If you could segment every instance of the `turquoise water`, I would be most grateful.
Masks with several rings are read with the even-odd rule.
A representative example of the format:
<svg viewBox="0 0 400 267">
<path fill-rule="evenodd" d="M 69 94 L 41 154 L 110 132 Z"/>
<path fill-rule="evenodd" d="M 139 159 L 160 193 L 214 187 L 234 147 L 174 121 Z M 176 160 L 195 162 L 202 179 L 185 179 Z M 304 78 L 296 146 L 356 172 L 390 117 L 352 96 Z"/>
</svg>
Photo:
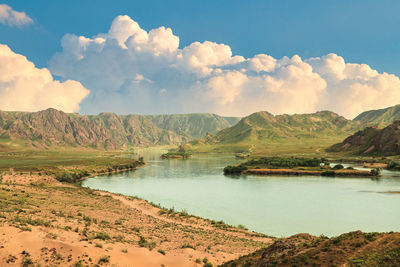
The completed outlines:
<svg viewBox="0 0 400 267">
<path fill-rule="evenodd" d="M 242 224 L 251 230 L 279 237 L 304 232 L 316 235 L 322 234 L 330 236 L 354 230 L 373 231 L 400 231 L 400 194 L 384 194 L 378 192 L 393 191 L 400 191 L 400 177 L 394 177 L 397 173 L 385 172 L 385 179 L 373 180 L 366 178 L 339 178 L 317 177 L 249 176 L 229 177 L 222 174 L 223 166 L 239 162 L 231 155 L 195 155 L 191 160 L 159 160 L 160 151 L 154 150 L 141 151 L 147 162 L 146 166 L 134 171 L 106 176 L 90 178 L 83 182 L 83 186 L 142 198 L 168 208 L 174 207 L 177 211 L 184 210 L 192 214 L 216 220 L 221 220 L 232 225 Z"/>
</svg>

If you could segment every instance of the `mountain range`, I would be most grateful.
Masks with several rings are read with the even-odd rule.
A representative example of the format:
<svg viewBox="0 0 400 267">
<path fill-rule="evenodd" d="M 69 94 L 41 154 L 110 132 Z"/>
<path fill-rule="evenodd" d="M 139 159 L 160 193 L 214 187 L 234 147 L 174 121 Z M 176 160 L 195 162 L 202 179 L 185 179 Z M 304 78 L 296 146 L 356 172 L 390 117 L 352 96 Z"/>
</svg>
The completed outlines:
<svg viewBox="0 0 400 267">
<path fill-rule="evenodd" d="M 308 114 L 280 115 L 275 116 L 265 111 L 257 112 L 241 119 L 236 125 L 222 130 L 214 135 L 209 135 L 199 140 L 195 140 L 191 142 L 194 146 L 213 145 L 213 151 L 219 151 L 215 146 L 219 146 L 223 149 L 226 149 L 226 145 L 237 145 L 250 148 L 255 146 L 267 148 L 272 145 L 275 147 L 289 143 L 299 147 L 303 147 L 318 143 L 319 147 L 323 146 L 328 147 L 340 142 L 348 137 L 353 140 L 361 140 L 357 137 L 349 137 L 357 132 L 357 135 L 364 134 L 370 136 L 379 131 L 378 128 L 386 127 L 395 121 L 400 119 L 400 105 L 383 109 L 367 111 L 362 113 L 352 120 L 349 120 L 331 111 L 322 111 Z M 397 134 L 395 124 L 385 129 L 377 136 L 367 141 L 357 148 L 355 144 L 343 146 L 339 144 L 332 147 L 330 151 L 338 151 L 342 148 L 347 151 L 357 153 L 363 152 L 374 144 L 374 148 L 368 152 L 381 154 L 388 153 L 398 153 L 395 147 L 396 139 L 388 136 Z"/>
<path fill-rule="evenodd" d="M 197 113 L 193 114 L 177 114 L 155 115 L 146 115 L 146 117 L 159 127 L 163 129 L 172 131 L 180 135 L 186 136 L 191 139 L 194 138 L 200 138 L 205 136 L 209 133 L 214 134 L 224 129 L 232 126 L 236 124 L 241 118 L 237 117 L 223 117 L 215 114 L 209 113 Z"/>
<path fill-rule="evenodd" d="M 323 111 L 310 114 L 278 115 L 275 116 L 265 111 L 260 111 L 243 118 L 235 125 L 229 128 L 224 129 L 213 136 L 209 136 L 205 138 L 205 142 L 217 144 L 224 144 L 244 142 L 270 141 L 286 139 L 292 139 L 315 138 L 330 135 L 347 135 L 353 133 L 362 127 L 359 122 L 348 120 L 338 114 L 328 111 Z"/>
<path fill-rule="evenodd" d="M 81 115 L 74 113 L 67 113 L 52 108 L 37 112 L 10 112 L 0 111 L 0 140 L 23 141 L 26 145 L 41 148 L 68 146 L 77 147 L 89 147 L 97 149 L 122 149 L 132 146 L 144 146 L 187 143 L 185 142 L 199 136 L 205 131 L 216 133 L 221 129 L 230 126 L 240 119 L 223 117 L 213 114 L 155 115 L 150 116 L 142 115 L 119 115 L 112 113 L 101 113 L 97 115 Z"/>
<path fill-rule="evenodd" d="M 394 106 L 382 109 L 374 110 L 367 111 L 362 113 L 355 118 L 354 117 L 354 121 L 357 121 L 364 125 L 376 126 L 377 127 L 382 128 L 388 125 L 397 120 L 400 120 L 400 105 L 395 105 L 397 106 Z"/>
<path fill-rule="evenodd" d="M 97 115 L 80 115 L 76 113 L 66 113 L 51 108 L 46 110 L 35 112 L 14 112 L 0 111 L 0 145 L 9 142 L 21 142 L 29 146 L 43 148 L 71 146 L 72 147 L 89 147 L 99 149 L 124 149 L 131 146 L 169 145 L 191 142 L 196 145 L 209 144 L 217 145 L 222 144 L 249 144 L 287 141 L 288 142 L 301 142 L 301 140 L 317 140 L 329 137 L 331 145 L 357 132 L 358 136 L 363 134 L 369 136 L 378 131 L 378 128 L 369 128 L 362 130 L 366 127 L 386 127 L 394 121 L 400 119 L 400 105 L 388 108 L 364 112 L 351 121 L 333 112 L 323 111 L 308 114 L 280 115 L 273 115 L 265 111 L 256 112 L 244 118 L 232 117 L 225 117 L 208 113 L 185 114 L 149 115 L 119 115 L 112 113 L 101 113 Z M 353 151 L 367 149 L 363 146 L 356 149 L 354 144 L 348 149 Z M 353 137 L 354 141 L 360 138 Z M 366 141 L 365 146 L 370 145 Z M 333 147 L 337 149 L 340 145 Z"/>
</svg>

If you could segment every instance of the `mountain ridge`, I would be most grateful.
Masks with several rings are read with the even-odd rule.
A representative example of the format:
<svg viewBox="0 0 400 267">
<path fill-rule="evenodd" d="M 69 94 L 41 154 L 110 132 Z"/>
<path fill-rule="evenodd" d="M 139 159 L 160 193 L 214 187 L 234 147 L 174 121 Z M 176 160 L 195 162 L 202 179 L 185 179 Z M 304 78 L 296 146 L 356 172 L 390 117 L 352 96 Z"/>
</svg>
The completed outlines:
<svg viewBox="0 0 400 267">
<path fill-rule="evenodd" d="M 177 144 L 188 141 L 188 138 L 160 128 L 142 115 L 119 115 L 112 113 L 102 113 L 98 115 L 81 115 L 74 113 L 66 113 L 51 108 L 42 111 L 34 112 L 0 112 L 0 136 L 2 139 L 19 140 L 25 140 L 31 146 L 41 148 L 46 148 L 56 146 L 75 146 L 89 147 L 97 149 L 123 149 L 129 146 L 142 146 L 158 144 Z"/>
<path fill-rule="evenodd" d="M 224 117 L 214 114 L 207 113 L 156 115 L 138 115 L 134 114 L 120 115 L 110 112 L 103 112 L 96 115 L 81 115 L 77 113 L 68 113 L 50 108 L 45 110 L 34 112 L 6 111 L 0 111 L 0 139 L 9 139 L 13 141 L 22 140 L 29 146 L 40 148 L 48 148 L 56 146 L 87 147 L 112 150 L 119 149 L 124 149 L 130 146 L 175 145 L 185 143 L 194 138 L 210 132 L 215 133 L 222 128 L 230 126 L 240 119 L 233 117 Z"/>
<path fill-rule="evenodd" d="M 400 154 L 400 120 L 398 120 L 382 129 L 375 127 L 367 127 L 363 129 L 348 137 L 340 143 L 334 145 L 329 148 L 328 151 L 333 152 L 349 152 L 355 154 L 367 154 L 387 155 Z"/>
<path fill-rule="evenodd" d="M 397 105 L 381 109 L 371 110 L 363 112 L 353 119 L 354 121 L 358 121 L 363 124 L 365 125 L 376 126 L 381 128 L 387 126 L 397 120 L 400 120 L 400 104 L 398 105 Z"/>
<path fill-rule="evenodd" d="M 268 139 L 268 140 L 289 139 L 315 138 L 324 135 L 338 135 L 338 133 L 342 135 L 350 134 L 361 127 L 360 123 L 349 120 L 331 111 L 319 111 L 314 113 L 304 114 L 296 114 L 290 115 L 286 114 L 280 115 L 274 115 L 265 111 L 260 111 L 243 118 L 235 125 L 229 128 L 224 129 L 213 136 L 209 136 L 203 139 L 204 142 L 217 144 L 220 143 L 224 144 L 245 142 L 246 141 L 258 141 Z"/>
<path fill-rule="evenodd" d="M 205 136 L 209 133 L 214 134 L 221 130 L 225 128 L 230 127 L 237 123 L 241 119 L 238 117 L 226 117 L 211 113 L 190 113 L 188 114 L 170 114 L 148 115 L 144 115 L 149 119 L 156 125 L 161 128 L 166 130 L 170 130 L 182 135 L 193 138 L 200 138 Z"/>
</svg>

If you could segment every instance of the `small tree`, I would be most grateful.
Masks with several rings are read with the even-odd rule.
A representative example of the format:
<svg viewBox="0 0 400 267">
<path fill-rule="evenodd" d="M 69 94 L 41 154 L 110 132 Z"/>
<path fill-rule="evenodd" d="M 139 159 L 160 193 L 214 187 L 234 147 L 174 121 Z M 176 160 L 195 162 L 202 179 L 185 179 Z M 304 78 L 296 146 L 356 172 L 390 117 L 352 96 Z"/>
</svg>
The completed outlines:
<svg viewBox="0 0 400 267">
<path fill-rule="evenodd" d="M 339 164 L 336 165 L 332 168 L 338 170 L 340 169 L 343 169 L 345 167 L 343 165 Z"/>
<path fill-rule="evenodd" d="M 379 176 L 382 170 L 381 168 L 375 168 L 370 171 L 370 173 L 374 176 Z"/>
</svg>

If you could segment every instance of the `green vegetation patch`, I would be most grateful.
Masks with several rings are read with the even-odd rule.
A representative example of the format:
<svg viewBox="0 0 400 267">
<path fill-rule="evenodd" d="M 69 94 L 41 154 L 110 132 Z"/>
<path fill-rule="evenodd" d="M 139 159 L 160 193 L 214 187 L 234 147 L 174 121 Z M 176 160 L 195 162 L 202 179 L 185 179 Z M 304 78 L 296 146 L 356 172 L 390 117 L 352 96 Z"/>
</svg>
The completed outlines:
<svg viewBox="0 0 400 267">
<path fill-rule="evenodd" d="M 233 174 L 240 173 L 248 169 L 261 169 L 265 168 L 270 169 L 283 168 L 287 168 L 292 169 L 301 167 L 316 168 L 320 168 L 321 164 L 327 163 L 327 160 L 322 158 L 321 159 L 315 158 L 298 158 L 292 157 L 288 158 L 276 157 L 261 157 L 263 158 L 253 159 L 249 160 L 236 166 L 228 166 L 224 168 L 224 174 Z"/>
<path fill-rule="evenodd" d="M 192 153 L 188 152 L 181 152 L 177 151 L 179 152 L 169 152 L 161 155 L 161 158 L 164 159 L 172 159 L 176 158 L 187 159 L 191 157 L 192 155 Z"/>
</svg>

